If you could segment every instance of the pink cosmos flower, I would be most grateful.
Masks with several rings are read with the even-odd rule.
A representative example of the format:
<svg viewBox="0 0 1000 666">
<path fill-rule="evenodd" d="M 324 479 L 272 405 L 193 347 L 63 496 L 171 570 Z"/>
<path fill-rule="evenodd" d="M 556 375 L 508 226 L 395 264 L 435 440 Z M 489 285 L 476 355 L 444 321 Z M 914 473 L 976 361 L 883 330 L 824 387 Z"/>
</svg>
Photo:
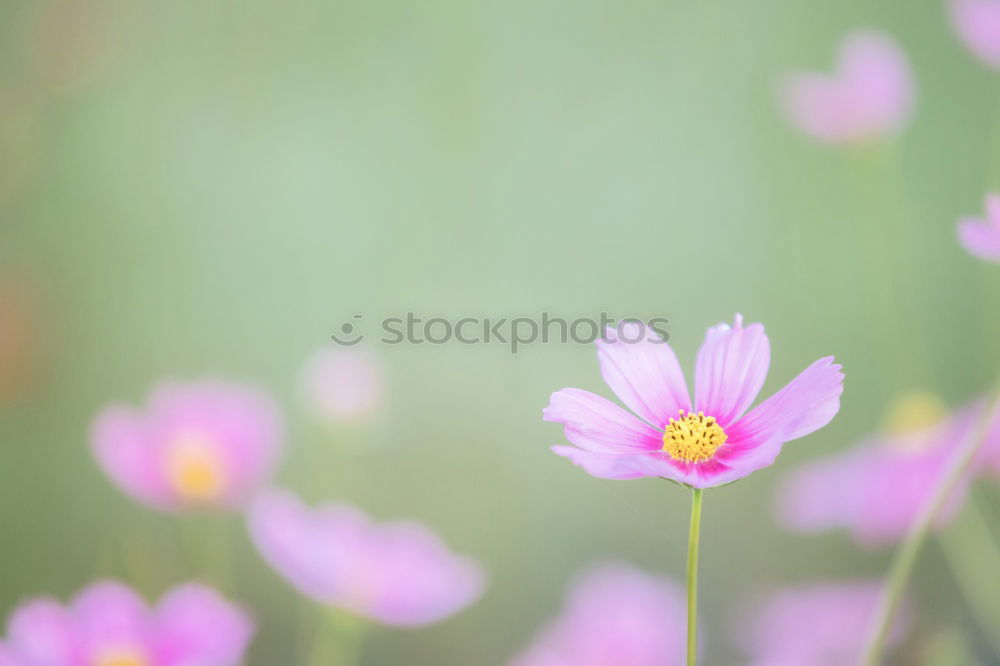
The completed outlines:
<svg viewBox="0 0 1000 666">
<path fill-rule="evenodd" d="M 867 547 L 882 547 L 898 542 L 924 509 L 949 466 L 956 446 L 971 433 L 981 407 L 978 402 L 932 424 L 888 433 L 867 439 L 854 448 L 804 465 L 788 478 L 778 493 L 777 508 L 778 520 L 788 529 L 805 532 L 819 532 L 839 528 L 847 528 L 856 542 Z M 968 474 L 958 485 L 938 521 L 939 528 L 951 520 L 964 502 L 970 481 Z"/>
<path fill-rule="evenodd" d="M 555 446 L 551 450 L 583 467 L 592 476 L 613 479 L 664 477 L 699 489 L 729 483 L 773 463 L 784 443 L 811 433 L 829 423 L 839 409 L 843 380 L 841 369 L 830 356 L 818 360 L 777 393 L 747 412 L 763 385 L 769 368 L 770 346 L 762 325 L 757 323 L 744 327 L 741 315 L 736 315 L 733 327 L 722 323 L 709 329 L 697 357 L 693 404 L 675 352 L 651 329 L 630 321 L 597 342 L 602 378 L 637 417 L 598 395 L 579 389 L 564 389 L 553 394 L 542 418 L 565 425 L 565 435 L 574 446 Z"/>
<path fill-rule="evenodd" d="M 92 427 L 92 448 L 98 464 L 109 478 L 126 494 L 147 505 L 165 511 L 178 511 L 191 508 L 235 508 L 241 506 L 255 490 L 268 480 L 281 455 L 282 429 L 277 410 L 270 399 L 256 390 L 233 384 L 205 381 L 191 384 L 166 383 L 156 388 L 142 412 L 122 405 L 109 406 L 99 413 Z"/>
<path fill-rule="evenodd" d="M 736 635 L 737 642 L 751 657 L 751 666 L 855 666 L 860 663 L 869 624 L 876 610 L 882 588 L 878 581 L 857 581 L 846 583 L 831 583 L 779 590 L 758 607 L 746 614 Z M 907 613 L 902 613 L 890 634 L 890 645 L 896 645 L 905 637 L 909 624 Z"/>
<path fill-rule="evenodd" d="M 621 564 L 606 564 L 589 570 L 573 584 L 564 608 L 558 617 L 540 632 L 534 644 L 511 662 L 511 666 L 670 666 L 683 664 L 686 644 L 685 629 L 686 618 L 683 591 L 671 581 L 650 576 L 632 567 Z"/>
<path fill-rule="evenodd" d="M 905 126 L 912 112 L 915 84 L 909 63 L 904 53 L 891 37 L 877 30 L 861 29 L 848 34 L 840 44 L 834 74 L 804 73 L 793 75 L 786 81 L 782 91 L 783 106 L 791 122 L 805 133 L 825 142 L 836 144 L 864 141 L 897 133 Z"/>
<path fill-rule="evenodd" d="M 986 219 L 974 218 L 965 218 L 959 221 L 957 228 L 957 232 L 960 243 L 969 253 L 978 258 L 996 262 L 1000 260 L 1000 195 L 988 194 L 985 199 Z"/>
<path fill-rule="evenodd" d="M 0 666 L 235 666 L 240 663 L 254 630 L 252 621 L 242 610 L 226 601 L 215 590 L 194 584 L 180 586 L 170 591 L 153 610 L 134 592 L 119 582 L 101 582 L 88 587 L 66 608 L 54 599 L 40 599 L 28 602 L 15 611 L 8 624 L 8 642 L 6 655 L 0 651 Z"/>
<path fill-rule="evenodd" d="M 482 572 L 472 560 L 452 553 L 438 537 L 420 524 L 409 522 L 374 524 L 360 510 L 346 505 L 330 504 L 310 509 L 291 493 L 271 492 L 258 497 L 251 506 L 248 520 L 251 536 L 264 559 L 302 593 L 323 604 L 339 607 L 387 625 L 416 626 L 438 622 L 468 606 L 481 595 L 484 585 Z"/>
<path fill-rule="evenodd" d="M 382 402 L 384 390 L 381 370 L 374 355 L 366 349 L 329 347 L 319 351 L 308 360 L 303 369 L 301 379 L 302 390 L 310 410 L 319 420 L 332 425 L 362 421 L 370 417 Z"/>
<path fill-rule="evenodd" d="M 1000 68 L 1000 0 L 951 0 L 949 4 L 951 18 L 956 31 L 966 47 L 986 64 L 994 68 Z"/>
<path fill-rule="evenodd" d="M 0 643 L 0 666 L 25 666 L 20 662 L 16 661 L 14 656 L 6 646 Z"/>
</svg>

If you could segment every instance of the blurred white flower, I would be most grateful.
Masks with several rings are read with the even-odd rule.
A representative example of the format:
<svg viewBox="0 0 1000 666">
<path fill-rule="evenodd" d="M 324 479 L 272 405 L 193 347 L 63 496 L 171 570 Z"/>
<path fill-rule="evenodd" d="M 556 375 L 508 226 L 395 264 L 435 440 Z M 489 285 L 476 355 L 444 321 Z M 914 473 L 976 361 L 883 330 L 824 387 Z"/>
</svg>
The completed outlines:
<svg viewBox="0 0 1000 666">
<path fill-rule="evenodd" d="M 375 355 L 369 349 L 357 348 L 327 347 L 318 351 L 308 359 L 303 368 L 300 381 L 303 396 L 310 411 L 318 420 L 328 425 L 352 424 L 369 420 L 384 401 L 384 384 L 381 368 Z"/>
</svg>

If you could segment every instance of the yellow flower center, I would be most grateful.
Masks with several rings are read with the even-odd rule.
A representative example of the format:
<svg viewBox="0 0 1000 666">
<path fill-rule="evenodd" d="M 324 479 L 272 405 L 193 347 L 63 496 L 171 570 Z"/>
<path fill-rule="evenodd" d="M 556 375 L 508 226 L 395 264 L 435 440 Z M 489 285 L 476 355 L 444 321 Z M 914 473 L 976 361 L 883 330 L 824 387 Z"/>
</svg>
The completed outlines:
<svg viewBox="0 0 1000 666">
<path fill-rule="evenodd" d="M 176 492 L 184 499 L 196 503 L 209 502 L 220 497 L 224 484 L 224 468 L 217 449 L 210 439 L 198 433 L 183 433 L 172 441 L 168 449 L 166 464 L 168 481 Z"/>
<path fill-rule="evenodd" d="M 942 422 L 947 417 L 947 408 L 935 395 L 925 392 L 912 392 L 901 396 L 892 403 L 885 418 L 884 430 L 889 436 L 888 443 L 894 448 L 905 451 L 920 452 L 933 444 L 933 434 L 932 427 Z"/>
<path fill-rule="evenodd" d="M 942 421 L 947 414 L 946 407 L 935 395 L 927 392 L 912 392 L 897 398 L 890 407 L 885 419 L 886 431 L 894 435 L 907 434 L 926 429 Z"/>
<path fill-rule="evenodd" d="M 702 462 L 711 458 L 720 446 L 726 442 L 728 436 L 713 416 L 706 417 L 703 412 L 693 413 L 680 409 L 678 419 L 671 418 L 665 428 L 663 439 L 664 445 L 662 450 L 666 452 L 674 459 L 686 462 Z"/>
<path fill-rule="evenodd" d="M 106 652 L 100 655 L 95 662 L 95 666 L 148 666 L 149 662 L 145 656 L 134 650 L 129 649 L 125 650 L 114 650 Z"/>
</svg>

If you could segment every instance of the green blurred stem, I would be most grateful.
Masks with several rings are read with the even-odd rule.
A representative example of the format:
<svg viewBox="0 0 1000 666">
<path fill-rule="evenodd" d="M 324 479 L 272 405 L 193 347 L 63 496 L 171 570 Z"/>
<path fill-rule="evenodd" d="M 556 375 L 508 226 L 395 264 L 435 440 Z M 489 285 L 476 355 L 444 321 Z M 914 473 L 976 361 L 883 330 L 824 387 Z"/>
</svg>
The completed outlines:
<svg viewBox="0 0 1000 666">
<path fill-rule="evenodd" d="M 886 577 L 883 591 L 866 646 L 862 663 L 866 666 L 877 666 L 881 663 L 887 637 L 918 557 L 932 525 L 960 480 L 970 467 L 990 427 L 1000 412 L 1000 390 L 993 388 L 988 406 L 980 415 L 973 431 L 961 445 L 949 469 L 935 489 L 932 497 L 896 552 Z"/>
<path fill-rule="evenodd" d="M 185 516 L 185 524 L 180 527 L 186 534 L 189 567 L 200 577 L 211 580 L 224 591 L 230 591 L 234 588 L 235 576 L 235 562 L 230 546 L 230 528 L 228 516 L 214 514 Z"/>
<path fill-rule="evenodd" d="M 691 513 L 687 567 L 687 666 L 696 666 L 697 662 L 697 587 L 701 513 L 703 494 L 703 489 L 693 489 Z"/>
<path fill-rule="evenodd" d="M 996 633 L 1000 624 L 1000 600 L 994 570 L 1000 559 L 1000 549 L 993 536 L 987 520 L 974 496 L 970 498 L 963 516 L 937 537 L 938 541 L 954 577 L 983 634 L 987 637 L 996 655 L 1000 657 L 1000 636 Z"/>
<path fill-rule="evenodd" d="M 360 666 L 365 624 L 362 618 L 341 610 L 327 609 L 317 630 L 309 661 L 309 666 Z"/>
</svg>

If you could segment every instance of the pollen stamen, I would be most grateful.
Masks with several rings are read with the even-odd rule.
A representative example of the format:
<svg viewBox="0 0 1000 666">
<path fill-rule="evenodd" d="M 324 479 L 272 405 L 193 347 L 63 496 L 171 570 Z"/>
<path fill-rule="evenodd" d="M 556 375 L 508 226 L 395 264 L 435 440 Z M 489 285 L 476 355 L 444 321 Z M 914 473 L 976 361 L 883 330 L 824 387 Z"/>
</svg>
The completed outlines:
<svg viewBox="0 0 1000 666">
<path fill-rule="evenodd" d="M 224 484 L 223 463 L 216 448 L 208 438 L 199 433 L 183 433 L 172 441 L 167 453 L 166 472 L 168 481 L 181 498 L 192 503 L 209 503 L 217 499 L 222 492 Z"/>
<path fill-rule="evenodd" d="M 687 412 L 680 408 L 678 418 L 671 418 L 664 429 L 663 442 L 663 450 L 676 460 L 697 463 L 709 460 L 727 440 L 727 435 L 714 417 L 707 416 L 702 412 Z"/>
</svg>

